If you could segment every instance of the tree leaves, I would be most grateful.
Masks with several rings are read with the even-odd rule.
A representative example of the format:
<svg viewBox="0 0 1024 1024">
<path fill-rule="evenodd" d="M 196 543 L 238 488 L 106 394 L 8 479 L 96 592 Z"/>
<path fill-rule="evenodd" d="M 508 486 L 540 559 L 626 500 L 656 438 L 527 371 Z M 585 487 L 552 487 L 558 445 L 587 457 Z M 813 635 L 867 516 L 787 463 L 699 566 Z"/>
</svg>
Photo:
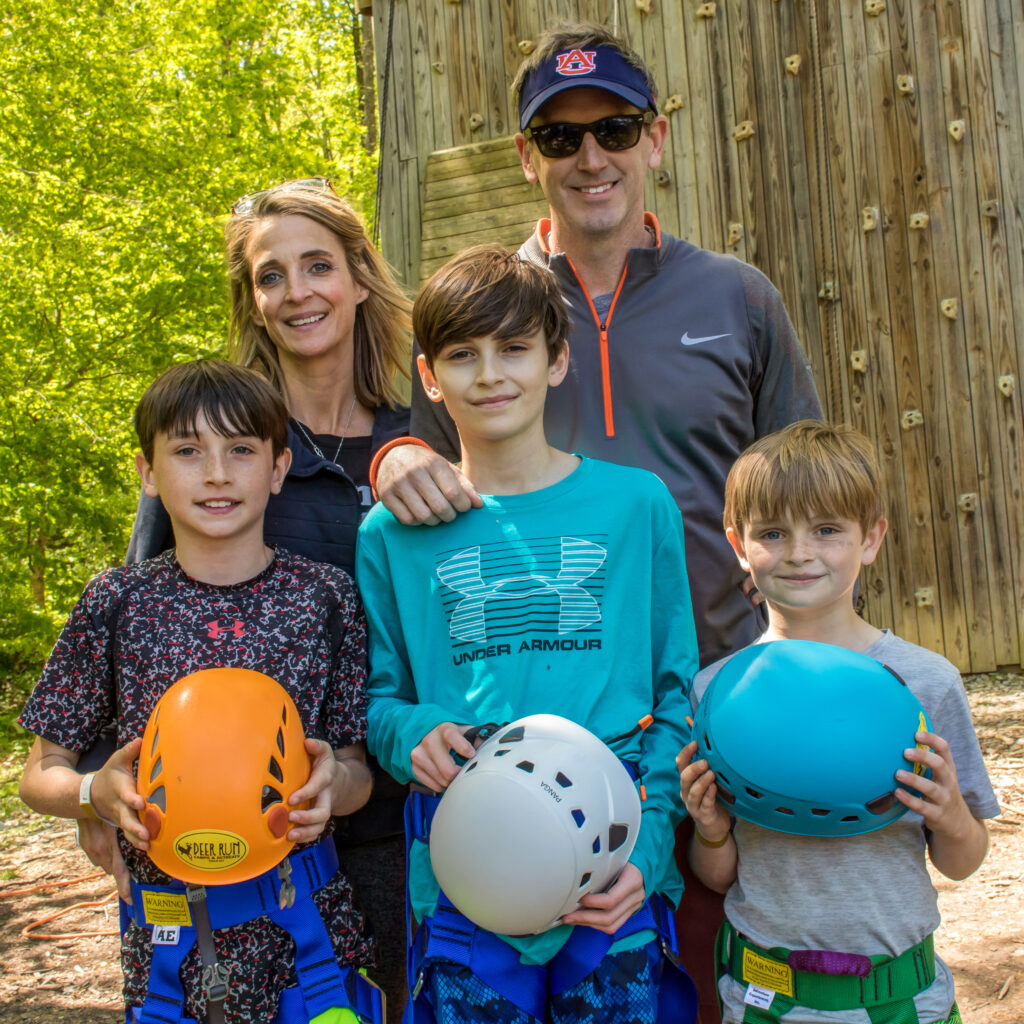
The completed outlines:
<svg viewBox="0 0 1024 1024">
<path fill-rule="evenodd" d="M 173 362 L 221 351 L 228 311 L 222 248 L 223 224 L 234 198 L 289 178 L 324 174 L 360 208 L 374 196 L 374 158 L 362 148 L 361 99 L 352 49 L 357 16 L 348 4 L 305 0 L 194 0 L 185 6 L 156 0 L 94 0 L 70 5 L 51 0 L 23 0 L 0 15 L 0 333 L 0 651 L 0 672 L 36 673 L 59 624 L 91 574 L 121 560 L 136 498 L 131 417 L 138 396 L 155 375 Z"/>
</svg>

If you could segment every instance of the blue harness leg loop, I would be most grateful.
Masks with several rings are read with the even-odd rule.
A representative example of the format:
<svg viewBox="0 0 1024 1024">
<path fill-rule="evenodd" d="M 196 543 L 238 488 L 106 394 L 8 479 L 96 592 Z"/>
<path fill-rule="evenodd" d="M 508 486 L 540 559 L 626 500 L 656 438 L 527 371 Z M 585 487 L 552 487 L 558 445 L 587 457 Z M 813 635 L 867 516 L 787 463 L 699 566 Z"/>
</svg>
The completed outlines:
<svg viewBox="0 0 1024 1024">
<path fill-rule="evenodd" d="M 331 836 L 314 846 L 288 857 L 295 900 L 290 907 L 280 908 L 282 881 L 276 867 L 249 881 L 206 887 L 206 902 L 212 930 L 235 926 L 265 915 L 290 934 L 296 945 L 295 964 L 298 985 L 282 992 L 277 1020 L 278 1024 L 300 1024 L 334 1007 L 347 1008 L 374 1024 L 384 1024 L 384 1010 L 381 992 L 353 969 L 339 967 L 324 923 L 312 896 L 338 872 L 337 853 Z M 183 1016 L 184 996 L 180 979 L 180 966 L 197 941 L 194 927 L 179 926 L 179 941 L 175 944 L 155 944 L 146 1000 L 141 1008 L 131 1008 L 126 1015 L 127 1024 L 196 1024 Z M 186 888 L 183 882 L 165 886 L 147 885 L 132 881 L 133 906 L 124 908 L 140 927 L 153 928 L 145 919 L 146 894 L 173 895 L 184 900 Z"/>
</svg>

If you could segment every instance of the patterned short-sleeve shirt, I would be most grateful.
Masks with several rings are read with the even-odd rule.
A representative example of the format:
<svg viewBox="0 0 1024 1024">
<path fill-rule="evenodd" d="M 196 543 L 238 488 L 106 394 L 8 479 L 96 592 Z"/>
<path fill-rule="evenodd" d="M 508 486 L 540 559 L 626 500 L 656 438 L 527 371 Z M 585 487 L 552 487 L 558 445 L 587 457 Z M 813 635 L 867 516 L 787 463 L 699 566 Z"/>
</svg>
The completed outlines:
<svg viewBox="0 0 1024 1024">
<path fill-rule="evenodd" d="M 311 561 L 278 549 L 271 565 L 255 579 L 231 586 L 205 585 L 184 573 L 171 551 L 142 563 L 103 572 L 92 580 L 73 611 L 19 720 L 23 726 L 45 739 L 78 753 L 88 749 L 108 722 L 116 721 L 119 746 L 141 736 L 153 707 L 166 690 L 181 677 L 203 669 L 222 666 L 255 669 L 277 680 L 295 701 L 307 736 L 326 740 L 335 748 L 351 745 L 365 737 L 365 624 L 352 579 L 338 567 Z M 272 1022 L 281 989 L 295 984 L 293 940 L 264 917 L 215 934 L 218 959 L 229 967 L 232 976 L 225 1008 L 228 1022 Z M 352 904 L 350 885 L 340 872 L 315 897 L 341 963 L 362 967 L 372 961 L 371 943 Z M 132 924 L 121 942 L 127 1006 L 144 1002 L 151 954 L 151 933 Z M 181 967 L 188 1017 L 205 1018 L 198 952 L 194 948 Z M 120 849 L 133 876 L 144 883 L 166 884 L 168 877 L 119 833 Z"/>
</svg>

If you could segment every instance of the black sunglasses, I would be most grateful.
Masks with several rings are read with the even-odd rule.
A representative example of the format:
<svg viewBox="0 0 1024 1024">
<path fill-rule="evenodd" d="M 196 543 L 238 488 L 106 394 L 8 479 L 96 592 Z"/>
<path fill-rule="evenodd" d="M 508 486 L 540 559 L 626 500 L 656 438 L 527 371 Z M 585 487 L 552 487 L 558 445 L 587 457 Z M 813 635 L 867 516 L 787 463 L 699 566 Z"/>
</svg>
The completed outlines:
<svg viewBox="0 0 1024 1024">
<path fill-rule="evenodd" d="M 559 122 L 528 127 L 524 132 L 524 138 L 533 140 L 543 157 L 556 159 L 570 156 L 576 153 L 582 144 L 585 134 L 589 131 L 602 149 L 615 152 L 630 149 L 638 143 L 643 129 L 651 124 L 655 116 L 653 111 L 648 110 L 639 114 L 626 114 L 610 116 L 585 124 L 569 122 Z"/>
</svg>

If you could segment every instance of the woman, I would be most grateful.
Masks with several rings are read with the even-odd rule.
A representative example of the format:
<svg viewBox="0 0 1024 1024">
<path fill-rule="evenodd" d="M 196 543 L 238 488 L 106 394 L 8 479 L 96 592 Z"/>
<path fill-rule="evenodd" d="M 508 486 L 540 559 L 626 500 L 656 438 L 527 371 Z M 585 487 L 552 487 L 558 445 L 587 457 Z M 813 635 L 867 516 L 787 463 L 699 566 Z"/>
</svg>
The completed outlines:
<svg viewBox="0 0 1024 1024">
<path fill-rule="evenodd" d="M 409 409 L 401 404 L 400 384 L 410 365 L 409 303 L 351 207 L 335 194 L 326 178 L 294 180 L 236 201 L 224 231 L 232 298 L 228 353 L 234 361 L 260 370 L 282 393 L 290 411 L 289 440 L 293 463 L 279 494 L 271 496 L 265 519 L 265 539 L 313 560 L 334 563 L 352 574 L 357 529 L 372 500 L 368 475 L 372 455 L 389 440 L 408 433 Z M 375 783 L 370 803 L 360 812 L 337 822 L 336 843 L 359 906 L 375 931 L 380 966 L 371 976 L 385 989 L 390 1019 L 398 1019 L 405 1001 L 404 844 L 402 813 L 405 790 L 373 764 Z M 169 521 L 159 500 L 142 496 L 127 554 L 128 562 L 146 559 L 174 545 Z M 111 869 L 109 839 L 94 827 L 82 831 L 82 847 L 96 864 Z"/>
</svg>

